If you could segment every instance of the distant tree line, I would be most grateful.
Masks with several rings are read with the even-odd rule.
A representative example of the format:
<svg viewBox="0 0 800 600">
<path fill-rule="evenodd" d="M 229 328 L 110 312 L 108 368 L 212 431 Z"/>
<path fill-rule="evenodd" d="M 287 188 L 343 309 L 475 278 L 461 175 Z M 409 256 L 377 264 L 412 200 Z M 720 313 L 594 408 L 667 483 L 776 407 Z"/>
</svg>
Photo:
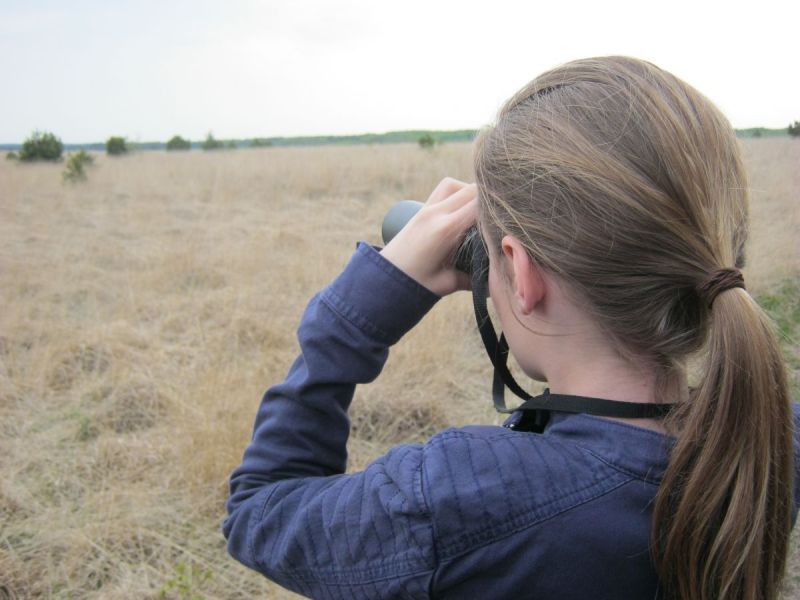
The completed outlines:
<svg viewBox="0 0 800 600">
<path fill-rule="evenodd" d="M 31 162 L 44 161 L 57 162 L 62 160 L 65 146 L 59 137 L 50 132 L 34 131 L 23 143 L 18 150 L 11 150 L 6 153 L 7 160 L 17 160 L 23 162 Z M 110 136 L 103 145 L 95 144 L 74 145 L 70 147 L 78 151 L 95 150 L 104 150 L 109 156 L 122 156 L 137 148 L 152 149 L 164 148 L 168 151 L 186 151 L 192 149 L 192 142 L 176 134 L 164 144 L 150 143 L 132 145 L 126 138 L 119 136 Z M 203 150 L 234 149 L 240 146 L 236 140 L 217 140 L 210 132 L 204 141 L 198 144 Z M 264 138 L 253 138 L 245 144 L 251 148 L 268 147 L 273 145 L 271 140 Z"/>
<path fill-rule="evenodd" d="M 47 132 L 35 132 L 18 150 L 0 145 L 0 150 L 4 148 L 13 150 L 7 153 L 7 158 L 27 161 L 46 160 L 60 160 L 64 150 L 84 150 L 103 151 L 112 156 L 121 156 L 136 150 L 155 150 L 184 151 L 196 148 L 207 150 L 229 149 L 246 147 L 251 148 L 339 144 L 347 145 L 356 144 L 413 143 L 428 147 L 447 142 L 470 141 L 475 137 L 476 130 L 439 131 L 427 130 L 411 130 L 372 134 L 333 136 L 310 136 L 237 139 L 219 140 L 210 132 L 204 140 L 194 142 L 179 135 L 175 135 L 166 142 L 144 142 L 133 144 L 122 136 L 110 136 L 105 143 L 73 144 L 64 145 L 54 134 Z M 55 142 L 60 143 L 61 152 L 54 150 L 43 151 L 44 146 L 54 146 Z M 34 148 L 32 152 L 29 148 L 32 143 Z"/>
<path fill-rule="evenodd" d="M 444 142 L 463 141 L 471 141 L 477 132 L 473 130 L 439 131 L 425 130 L 392 131 L 382 134 L 367 134 L 344 136 L 313 136 L 262 138 L 258 137 L 247 140 L 231 140 L 227 141 L 216 139 L 210 131 L 204 140 L 198 143 L 199 147 L 206 151 L 237 148 L 241 144 L 251 148 L 260 148 L 274 146 L 340 144 L 402 143 L 415 142 L 423 149 L 429 149 Z M 25 162 L 48 161 L 57 162 L 62 160 L 65 147 L 60 138 L 50 132 L 34 131 L 16 151 L 8 151 L 5 158 Z M 123 137 L 113 135 L 106 140 L 105 151 L 109 156 L 120 156 L 128 153 L 134 149 L 165 149 L 169 151 L 189 151 L 193 145 L 191 141 L 176 134 L 165 143 L 152 142 L 132 145 Z M 785 135 L 796 137 L 800 136 L 800 121 L 794 121 L 785 129 L 752 128 L 736 130 L 737 135 L 744 137 L 755 137 Z M 72 145 L 69 147 L 84 152 L 79 160 L 83 166 L 91 163 L 86 149 L 102 150 L 103 146 L 96 144 Z M 68 180 L 81 180 L 81 176 L 74 177 L 70 176 Z"/>
<path fill-rule="evenodd" d="M 798 136 L 798 130 L 800 127 L 800 122 L 796 121 L 785 128 L 774 128 L 756 127 L 744 129 L 739 129 L 735 130 L 737 136 L 744 138 L 778 137 L 788 135 L 792 137 Z"/>
</svg>

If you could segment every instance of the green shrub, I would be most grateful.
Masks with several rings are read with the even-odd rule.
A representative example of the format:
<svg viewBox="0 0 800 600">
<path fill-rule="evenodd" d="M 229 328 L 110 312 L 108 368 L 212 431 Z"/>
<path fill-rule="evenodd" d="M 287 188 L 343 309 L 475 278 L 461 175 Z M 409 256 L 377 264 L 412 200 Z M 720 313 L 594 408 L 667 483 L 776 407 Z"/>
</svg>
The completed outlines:
<svg viewBox="0 0 800 600">
<path fill-rule="evenodd" d="M 111 136 L 106 142 L 106 152 L 110 155 L 117 156 L 125 154 L 129 151 L 125 138 L 116 136 Z"/>
<path fill-rule="evenodd" d="M 167 142 L 166 147 L 166 151 L 186 151 L 191 149 L 191 142 L 185 139 L 178 135 L 175 135 Z"/>
<path fill-rule="evenodd" d="M 92 422 L 91 418 L 86 415 L 78 415 L 78 430 L 75 436 L 76 439 L 81 442 L 86 442 L 99 436 L 99 429 Z"/>
<path fill-rule="evenodd" d="M 757 299 L 762 308 L 768 313 L 775 323 L 790 376 L 790 393 L 793 398 L 800 398 L 800 284 L 796 276 L 785 280 L 775 287 L 767 294 L 760 295 Z"/>
<path fill-rule="evenodd" d="M 268 147 L 272 146 L 272 141 L 264 138 L 253 138 L 250 142 L 250 148 L 263 147 Z"/>
<path fill-rule="evenodd" d="M 80 181 L 85 181 L 87 177 L 85 171 L 85 167 L 93 164 L 94 158 L 84 150 L 83 149 L 70 155 L 67 160 L 65 168 L 62 174 L 64 182 L 76 183 Z"/>
<path fill-rule="evenodd" d="M 237 148 L 237 144 L 235 140 L 229 140 L 225 145 L 226 148 L 229 149 L 235 149 Z"/>
<path fill-rule="evenodd" d="M 213 573 L 209 570 L 201 569 L 190 563 L 179 562 L 175 567 L 175 575 L 165 582 L 158 594 L 160 598 L 177 597 L 183 600 L 203 600 L 203 596 L 196 592 L 203 589 L 204 584 L 213 578 Z"/>
<path fill-rule="evenodd" d="M 201 146 L 203 150 L 215 150 L 220 149 L 224 147 L 224 142 L 221 141 L 214 138 L 211 132 L 209 132 L 206 138 L 203 142 Z"/>
<path fill-rule="evenodd" d="M 17 153 L 13 151 L 9 151 L 6 155 L 6 159 L 9 160 L 18 160 L 19 158 Z"/>
<path fill-rule="evenodd" d="M 418 139 L 418 143 L 421 148 L 425 149 L 429 149 L 433 147 L 435 143 L 434 138 L 429 134 L 425 134 Z"/>
<path fill-rule="evenodd" d="M 35 131 L 23 144 L 18 155 L 20 160 L 25 162 L 44 161 L 61 161 L 63 150 L 63 144 L 60 139 L 50 132 L 41 132 Z"/>
<path fill-rule="evenodd" d="M 788 128 L 788 132 L 790 136 L 795 137 L 800 136 L 800 121 L 795 121 L 795 122 L 789 125 Z"/>
</svg>

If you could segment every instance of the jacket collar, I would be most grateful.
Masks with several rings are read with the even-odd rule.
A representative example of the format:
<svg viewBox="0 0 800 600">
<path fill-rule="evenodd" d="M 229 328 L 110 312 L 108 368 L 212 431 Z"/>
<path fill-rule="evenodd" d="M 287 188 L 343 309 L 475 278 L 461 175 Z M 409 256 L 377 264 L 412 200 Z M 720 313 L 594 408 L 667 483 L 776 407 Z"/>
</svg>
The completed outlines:
<svg viewBox="0 0 800 600">
<path fill-rule="evenodd" d="M 542 435 L 579 446 L 613 466 L 651 483 L 659 483 L 668 465 L 670 449 L 674 446 L 676 439 L 671 436 L 611 419 L 583 414 L 577 414 L 552 411 L 550 419 Z"/>
</svg>

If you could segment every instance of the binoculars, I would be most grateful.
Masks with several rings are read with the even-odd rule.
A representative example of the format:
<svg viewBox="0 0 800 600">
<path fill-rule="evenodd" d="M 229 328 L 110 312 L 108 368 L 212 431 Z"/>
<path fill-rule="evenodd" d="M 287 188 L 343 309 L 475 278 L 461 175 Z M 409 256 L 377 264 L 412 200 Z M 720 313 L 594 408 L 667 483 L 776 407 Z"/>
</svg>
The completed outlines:
<svg viewBox="0 0 800 600">
<path fill-rule="evenodd" d="M 467 232 L 464 239 L 453 254 L 452 263 L 456 269 L 471 275 L 476 269 L 482 269 L 486 267 L 485 249 L 477 228 L 473 226 Z M 388 211 L 383 221 L 382 228 L 382 237 L 384 244 L 388 244 L 414 215 L 425 205 L 421 202 L 410 200 L 401 200 Z"/>
</svg>

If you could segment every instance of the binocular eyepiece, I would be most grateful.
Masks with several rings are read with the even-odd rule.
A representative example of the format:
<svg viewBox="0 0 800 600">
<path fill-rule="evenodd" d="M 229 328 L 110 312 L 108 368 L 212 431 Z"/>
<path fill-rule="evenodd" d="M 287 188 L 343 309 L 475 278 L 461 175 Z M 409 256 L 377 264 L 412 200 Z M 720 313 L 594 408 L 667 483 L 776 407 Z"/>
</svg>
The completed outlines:
<svg viewBox="0 0 800 600">
<path fill-rule="evenodd" d="M 472 274 L 475 269 L 481 269 L 486 267 L 486 256 L 482 240 L 476 227 L 472 226 L 467 232 L 464 239 L 453 254 L 452 263 L 455 268 L 467 274 Z M 383 221 L 382 228 L 382 237 L 384 244 L 388 244 L 415 214 L 425 205 L 421 202 L 410 200 L 401 200 L 388 211 Z"/>
</svg>

